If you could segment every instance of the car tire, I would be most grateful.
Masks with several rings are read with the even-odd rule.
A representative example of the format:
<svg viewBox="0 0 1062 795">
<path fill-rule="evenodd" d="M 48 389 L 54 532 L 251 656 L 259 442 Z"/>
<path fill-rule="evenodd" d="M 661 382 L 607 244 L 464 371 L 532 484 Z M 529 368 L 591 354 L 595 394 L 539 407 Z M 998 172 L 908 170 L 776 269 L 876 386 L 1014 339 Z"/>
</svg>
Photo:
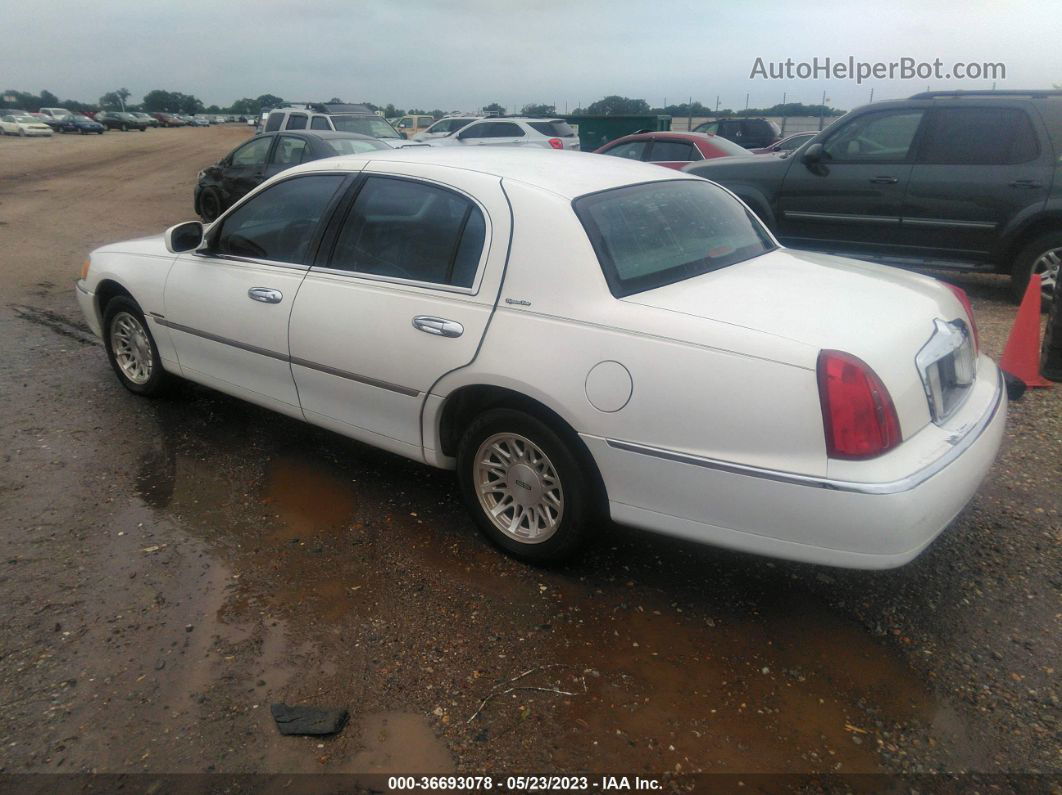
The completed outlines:
<svg viewBox="0 0 1062 795">
<path fill-rule="evenodd" d="M 173 378 L 163 369 L 156 344 L 141 309 L 133 299 L 119 295 L 108 302 L 104 311 L 103 330 L 104 343 L 108 359 L 122 385 L 132 393 L 143 396 L 156 396 L 165 392 L 171 385 Z"/>
<path fill-rule="evenodd" d="M 1062 231 L 1048 233 L 1035 238 L 1020 251 L 1014 262 L 1011 277 L 1010 287 L 1012 299 L 1017 303 L 1021 302 L 1033 272 L 1041 275 L 1042 307 L 1045 311 L 1050 308 L 1052 302 L 1055 282 L 1059 276 L 1059 264 L 1062 260 Z"/>
<path fill-rule="evenodd" d="M 523 412 L 507 409 L 492 409 L 475 419 L 462 435 L 457 454 L 457 472 L 461 496 L 481 532 L 494 544 L 513 557 L 532 564 L 554 563 L 571 556 L 585 541 L 592 503 L 591 485 L 572 448 L 572 444 L 539 419 Z"/>
<path fill-rule="evenodd" d="M 224 210 L 223 204 L 220 196 L 216 190 L 212 188 L 205 188 L 201 194 L 199 200 L 199 215 L 205 222 L 209 223 L 214 221 L 221 215 Z"/>
</svg>

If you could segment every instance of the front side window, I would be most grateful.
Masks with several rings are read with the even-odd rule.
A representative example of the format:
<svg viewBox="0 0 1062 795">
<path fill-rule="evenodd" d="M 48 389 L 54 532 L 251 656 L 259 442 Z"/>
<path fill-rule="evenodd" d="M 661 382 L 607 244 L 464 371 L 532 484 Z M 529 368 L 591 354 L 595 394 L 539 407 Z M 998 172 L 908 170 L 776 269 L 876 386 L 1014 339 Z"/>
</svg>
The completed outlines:
<svg viewBox="0 0 1062 795">
<path fill-rule="evenodd" d="M 211 242 L 210 249 L 212 254 L 254 258 L 278 262 L 299 264 L 303 262 L 311 239 L 322 216 L 330 201 L 345 178 L 340 175 L 309 175 L 279 182 L 238 207 L 223 219 L 220 229 Z"/>
<path fill-rule="evenodd" d="M 695 156 L 695 151 L 693 145 L 686 142 L 655 140 L 650 153 L 650 162 L 662 162 L 689 161 L 700 158 Z"/>
<path fill-rule="evenodd" d="M 235 167 L 252 167 L 264 165 L 273 137 L 259 137 L 239 148 L 231 155 L 231 165 Z"/>
<path fill-rule="evenodd" d="M 996 165 L 1028 162 L 1037 158 L 1039 151 L 1036 135 L 1026 114 L 1019 109 L 1007 108 L 965 107 L 961 108 L 944 108 L 936 110 L 929 122 L 918 162 L 937 164 L 963 164 Z"/>
<path fill-rule="evenodd" d="M 603 152 L 603 154 L 628 159 L 641 161 L 643 159 L 648 143 L 647 141 L 631 141 L 619 144 Z"/>
<path fill-rule="evenodd" d="M 639 184 L 605 191 L 575 199 L 573 206 L 591 241 L 612 294 L 621 297 L 670 284 L 744 261 L 774 249 L 775 245 L 759 223 L 740 202 L 720 188 L 702 180 L 676 180 Z"/>
<path fill-rule="evenodd" d="M 923 112 L 919 110 L 905 110 L 894 112 L 869 113 L 856 117 L 843 125 L 823 144 L 823 153 L 828 160 L 850 162 L 876 162 L 903 161 L 907 159 L 917 131 L 922 120 Z"/>
<path fill-rule="evenodd" d="M 484 244 L 485 222 L 481 211 L 469 200 L 451 191 L 414 181 L 375 176 L 367 178 L 345 220 L 330 259 L 330 267 L 363 274 L 462 287 L 472 287 Z"/>
<path fill-rule="evenodd" d="M 275 112 L 268 115 L 265 127 L 265 132 L 271 132 L 279 130 L 283 121 L 284 116 L 283 112 Z"/>
</svg>

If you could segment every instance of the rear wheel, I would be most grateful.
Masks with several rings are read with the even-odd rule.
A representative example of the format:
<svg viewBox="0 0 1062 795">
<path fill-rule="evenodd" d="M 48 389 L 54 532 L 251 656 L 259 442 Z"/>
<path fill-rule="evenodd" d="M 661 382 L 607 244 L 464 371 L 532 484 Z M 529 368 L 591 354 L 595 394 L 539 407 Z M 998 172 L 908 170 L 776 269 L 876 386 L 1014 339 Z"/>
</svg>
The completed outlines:
<svg viewBox="0 0 1062 795">
<path fill-rule="evenodd" d="M 492 542 L 514 557 L 533 563 L 556 562 L 569 556 L 583 543 L 591 510 L 591 487 L 567 440 L 536 417 L 511 409 L 494 409 L 482 414 L 467 429 L 458 447 L 458 478 L 462 497 L 482 533 Z"/>
<path fill-rule="evenodd" d="M 1041 278 L 1041 300 L 1043 309 L 1049 308 L 1052 302 L 1055 284 L 1059 276 L 1059 270 L 1062 263 L 1062 231 L 1045 234 L 1035 239 L 1025 246 L 1016 258 L 1011 275 L 1011 294 L 1016 303 L 1022 300 L 1032 274 L 1038 274 Z"/>
<path fill-rule="evenodd" d="M 109 360 L 120 382 L 130 391 L 138 395 L 153 396 L 160 394 L 171 384 L 172 377 L 163 369 L 156 345 L 140 307 L 129 297 L 119 296 L 108 302 L 105 309 L 103 326 L 104 342 Z"/>
</svg>

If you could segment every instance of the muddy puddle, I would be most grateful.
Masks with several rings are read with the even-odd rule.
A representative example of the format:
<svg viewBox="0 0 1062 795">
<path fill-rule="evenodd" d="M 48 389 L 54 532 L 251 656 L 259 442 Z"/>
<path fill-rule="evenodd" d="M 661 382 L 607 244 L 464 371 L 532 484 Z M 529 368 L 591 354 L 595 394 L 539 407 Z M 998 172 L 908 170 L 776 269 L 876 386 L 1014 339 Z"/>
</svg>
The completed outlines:
<svg viewBox="0 0 1062 795">
<path fill-rule="evenodd" d="M 975 753 L 953 714 L 914 674 L 900 655 L 798 583 L 785 564 L 752 561 L 606 527 L 607 537 L 576 564 L 556 571 L 533 569 L 504 558 L 479 539 L 458 502 L 450 477 L 267 413 L 271 434 L 261 433 L 259 410 L 197 391 L 158 410 L 159 439 L 139 461 L 138 498 L 158 521 L 194 538 L 226 574 L 204 663 L 207 679 L 194 686 L 238 713 L 239 744 L 263 749 L 265 770 L 399 771 L 413 758 L 425 770 L 696 772 L 875 772 L 886 770 L 902 736 L 932 736 L 946 758 L 964 763 Z M 352 725 L 339 737 L 320 742 L 277 737 L 263 704 L 280 701 L 344 706 L 352 711 Z"/>
</svg>

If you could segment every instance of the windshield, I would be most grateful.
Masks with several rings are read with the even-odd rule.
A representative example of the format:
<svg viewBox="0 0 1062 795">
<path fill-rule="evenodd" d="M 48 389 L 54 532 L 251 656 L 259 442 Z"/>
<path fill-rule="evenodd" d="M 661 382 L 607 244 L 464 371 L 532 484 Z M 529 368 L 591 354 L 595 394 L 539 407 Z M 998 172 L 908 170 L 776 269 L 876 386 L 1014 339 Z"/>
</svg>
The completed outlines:
<svg viewBox="0 0 1062 795">
<path fill-rule="evenodd" d="M 382 118 L 375 116 L 333 115 L 330 117 L 336 130 L 340 131 L 358 133 L 377 138 L 402 139 L 401 135 Z"/>
<path fill-rule="evenodd" d="M 740 202 L 719 187 L 699 179 L 647 183 L 614 189 L 575 199 L 573 206 L 592 243 L 612 294 L 621 297 L 670 284 L 755 257 L 776 247 L 761 225 Z"/>
<path fill-rule="evenodd" d="M 36 123 L 40 122 L 40 119 L 27 115 L 20 115 L 14 117 L 14 121 L 22 123 Z"/>
</svg>

